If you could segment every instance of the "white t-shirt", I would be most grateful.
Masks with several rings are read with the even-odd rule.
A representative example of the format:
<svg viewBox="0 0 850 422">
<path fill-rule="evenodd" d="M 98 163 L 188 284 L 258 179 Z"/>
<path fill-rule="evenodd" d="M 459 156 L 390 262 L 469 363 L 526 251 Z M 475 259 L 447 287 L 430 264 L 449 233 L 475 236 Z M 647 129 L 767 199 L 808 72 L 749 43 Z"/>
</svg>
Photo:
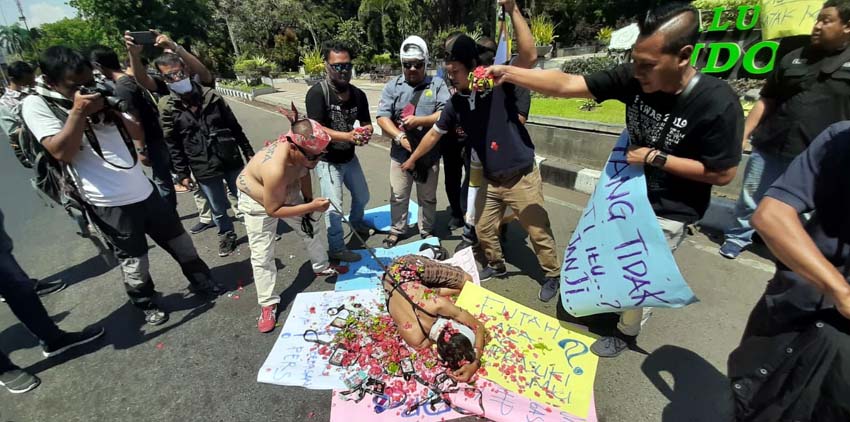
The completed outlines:
<svg viewBox="0 0 850 422">
<path fill-rule="evenodd" d="M 126 205 L 143 201 L 153 192 L 153 185 L 143 173 L 139 161 L 130 169 L 120 169 L 109 164 L 94 151 L 89 144 L 87 138 L 83 135 L 82 148 L 73 158 L 69 166 L 74 180 L 86 201 L 95 206 L 110 207 Z M 27 125 L 39 142 L 62 131 L 63 123 L 50 109 L 43 98 L 36 96 L 29 96 L 23 100 L 22 116 Z M 111 163 L 128 168 L 133 162 L 132 156 L 116 126 L 112 124 L 96 124 L 91 126 L 100 145 L 104 158 Z"/>
</svg>

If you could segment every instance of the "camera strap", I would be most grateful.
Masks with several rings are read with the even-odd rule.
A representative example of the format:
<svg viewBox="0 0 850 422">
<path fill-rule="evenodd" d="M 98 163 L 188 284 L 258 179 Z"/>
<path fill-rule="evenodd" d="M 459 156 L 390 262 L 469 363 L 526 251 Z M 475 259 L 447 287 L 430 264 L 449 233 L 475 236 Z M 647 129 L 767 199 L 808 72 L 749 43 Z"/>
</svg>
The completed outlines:
<svg viewBox="0 0 850 422">
<path fill-rule="evenodd" d="M 91 122 L 87 119 L 84 131 L 84 135 L 92 149 L 102 160 L 111 166 L 120 169 L 128 170 L 134 168 L 138 162 L 138 155 L 123 121 L 119 118 L 114 123 L 130 153 L 133 160 L 132 166 L 124 166 L 113 163 L 106 159 L 95 133 L 91 126 Z M 52 98 L 42 96 L 48 106 L 56 117 L 62 121 L 63 125 L 67 122 L 68 113 L 52 101 Z"/>
</svg>

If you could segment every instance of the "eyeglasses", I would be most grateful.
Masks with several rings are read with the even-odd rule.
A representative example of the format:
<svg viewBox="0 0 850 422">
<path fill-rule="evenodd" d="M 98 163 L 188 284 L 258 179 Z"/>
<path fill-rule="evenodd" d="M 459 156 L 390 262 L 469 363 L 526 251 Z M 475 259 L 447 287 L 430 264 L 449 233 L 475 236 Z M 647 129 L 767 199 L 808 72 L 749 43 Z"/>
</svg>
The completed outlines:
<svg viewBox="0 0 850 422">
<path fill-rule="evenodd" d="M 337 63 L 333 64 L 329 64 L 329 68 L 330 66 L 334 71 L 339 72 L 349 72 L 353 69 L 353 64 L 351 63 Z"/>
<path fill-rule="evenodd" d="M 186 78 L 186 74 L 183 70 L 179 70 L 177 71 L 165 74 L 162 75 L 164 79 L 172 81 L 178 81 L 183 79 Z"/>
<path fill-rule="evenodd" d="M 418 61 L 414 62 L 402 62 L 402 67 L 406 69 L 414 69 L 418 70 L 423 68 L 425 64 L 425 63 L 421 61 Z"/>
<path fill-rule="evenodd" d="M 291 138 L 287 138 L 289 142 L 297 148 L 305 157 L 308 161 L 317 161 L 327 153 L 323 151 L 317 154 L 310 154 L 306 151 L 299 145 L 292 140 Z"/>
</svg>

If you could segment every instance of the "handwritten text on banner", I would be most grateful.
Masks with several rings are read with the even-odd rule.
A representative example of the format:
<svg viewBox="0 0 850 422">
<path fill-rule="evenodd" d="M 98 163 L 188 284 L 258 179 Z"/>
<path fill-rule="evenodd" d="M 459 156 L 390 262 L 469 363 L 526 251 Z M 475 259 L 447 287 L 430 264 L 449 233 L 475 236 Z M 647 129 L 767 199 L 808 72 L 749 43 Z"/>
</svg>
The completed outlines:
<svg viewBox="0 0 850 422">
<path fill-rule="evenodd" d="M 563 306 L 570 314 L 580 317 L 598 313 L 615 312 L 644 307 L 682 307 L 697 300 L 681 275 L 648 199 L 646 185 L 642 167 L 627 164 L 626 157 L 629 139 L 625 131 L 620 137 L 609 159 L 568 245 L 562 267 L 560 292 Z"/>
</svg>

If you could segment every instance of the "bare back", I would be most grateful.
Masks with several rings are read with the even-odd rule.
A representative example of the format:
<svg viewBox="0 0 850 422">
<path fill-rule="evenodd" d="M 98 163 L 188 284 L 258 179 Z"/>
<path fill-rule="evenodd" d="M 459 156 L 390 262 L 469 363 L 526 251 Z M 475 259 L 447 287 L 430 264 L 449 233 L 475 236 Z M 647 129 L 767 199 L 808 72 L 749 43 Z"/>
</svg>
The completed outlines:
<svg viewBox="0 0 850 422">
<path fill-rule="evenodd" d="M 290 152 L 291 147 L 288 142 L 282 142 L 278 141 L 270 144 L 259 151 L 247 164 L 238 177 L 237 182 L 238 189 L 259 203 L 265 205 L 265 193 L 268 188 L 277 188 L 282 190 L 285 198 L 285 203 L 291 204 L 300 194 L 300 181 L 308 172 L 307 168 L 292 163 Z"/>
</svg>

